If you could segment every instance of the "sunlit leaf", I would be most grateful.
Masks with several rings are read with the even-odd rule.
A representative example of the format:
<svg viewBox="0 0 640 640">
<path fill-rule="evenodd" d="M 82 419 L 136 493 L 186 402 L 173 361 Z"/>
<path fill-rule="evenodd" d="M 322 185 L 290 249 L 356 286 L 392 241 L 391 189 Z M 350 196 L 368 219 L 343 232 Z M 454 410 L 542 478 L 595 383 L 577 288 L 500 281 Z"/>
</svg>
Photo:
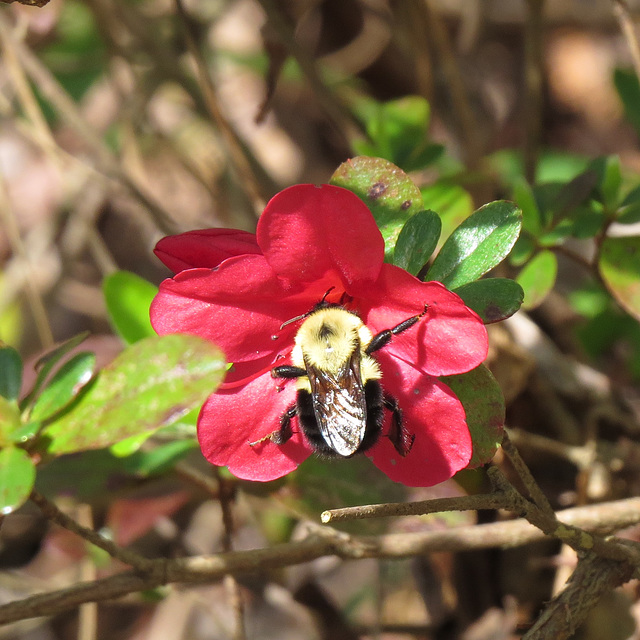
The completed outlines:
<svg viewBox="0 0 640 640">
<path fill-rule="evenodd" d="M 415 275 L 419 272 L 428 261 L 437 245 L 441 229 L 441 222 L 438 214 L 429 210 L 418 213 L 411 217 L 403 227 L 398 238 L 394 254 L 394 264 Z"/>
<path fill-rule="evenodd" d="M 451 235 L 440 250 L 427 274 L 426 280 L 436 280 L 453 289 L 477 279 L 502 261 L 508 254 L 516 241 L 520 231 L 522 222 L 522 213 L 513 203 L 505 201 L 496 201 L 481 207 L 458 227 Z"/>
<path fill-rule="evenodd" d="M 84 341 L 88 336 L 90 332 L 83 332 L 62 343 L 47 353 L 38 360 L 35 366 L 37 373 L 36 381 L 32 389 L 21 403 L 21 407 L 25 407 L 31 404 L 36 396 L 39 392 L 48 376 L 58 363 L 72 350 Z"/>
<path fill-rule="evenodd" d="M 340 165 L 331 178 L 330 183 L 350 190 L 360 197 L 370 209 L 385 241 L 385 261 L 392 262 L 394 249 L 402 227 L 410 217 L 423 210 L 422 198 L 419 190 L 407 175 L 395 165 L 384 159 L 359 156 Z"/>
<path fill-rule="evenodd" d="M 125 342 L 131 344 L 146 337 L 155 335 L 149 319 L 149 309 L 151 302 L 158 291 L 157 287 L 133 273 L 125 271 L 118 271 L 106 277 L 103 283 L 103 288 L 109 317 L 115 329 Z"/>
<path fill-rule="evenodd" d="M 33 488 L 36 474 L 35 467 L 28 454 L 22 449 L 15 447 L 6 447 L 0 451 L 0 515 L 7 515 L 22 505 L 28 498 Z"/>
<path fill-rule="evenodd" d="M 517 283 L 521 286 L 524 292 L 524 299 L 523 308 L 530 309 L 539 305 L 552 289 L 556 281 L 557 269 L 557 259 L 554 253 L 548 250 L 545 250 L 538 253 L 522 270 L 516 279 Z"/>
<path fill-rule="evenodd" d="M 600 273 L 608 289 L 621 306 L 636 318 L 640 320 L 640 236 L 630 237 L 607 237 L 600 247 L 599 264 Z"/>
<path fill-rule="evenodd" d="M 200 404 L 217 388 L 226 370 L 224 359 L 218 349 L 209 342 L 195 336 L 175 334 L 164 336 L 147 338 L 129 347 L 110 364 L 102 370 L 95 383 L 80 399 L 73 409 L 43 431 L 46 452 L 55 455 L 88 449 L 105 447 L 145 431 L 158 429 L 175 421 L 187 412 Z"/>
<path fill-rule="evenodd" d="M 81 352 L 72 357 L 59 368 L 36 400 L 29 418 L 34 421 L 41 421 L 49 418 L 72 402 L 84 386 L 88 383 L 92 376 L 96 359 L 95 354 L 90 352 Z"/>
</svg>

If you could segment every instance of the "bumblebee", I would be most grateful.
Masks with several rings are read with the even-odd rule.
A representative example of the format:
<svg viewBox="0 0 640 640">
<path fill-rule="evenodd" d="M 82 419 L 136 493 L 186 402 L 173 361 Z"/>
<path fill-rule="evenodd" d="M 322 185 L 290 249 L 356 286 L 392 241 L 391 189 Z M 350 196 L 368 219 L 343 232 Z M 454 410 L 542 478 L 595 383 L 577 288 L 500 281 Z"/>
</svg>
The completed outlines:
<svg viewBox="0 0 640 640">
<path fill-rule="evenodd" d="M 297 379 L 297 399 L 281 417 L 280 429 L 267 437 L 277 444 L 284 444 L 292 435 L 291 421 L 297 415 L 303 433 L 316 453 L 330 457 L 349 457 L 371 448 L 381 437 L 385 408 L 392 413 L 392 420 L 388 435 L 397 452 L 404 457 L 410 452 L 415 437 L 405 429 L 401 410 L 395 398 L 385 393 L 380 383 L 382 374 L 373 354 L 388 344 L 394 336 L 408 330 L 427 313 L 427 304 L 421 314 L 408 318 L 394 327 L 373 335 L 357 314 L 338 304 L 326 303 L 324 298 L 311 311 L 286 323 L 304 319 L 297 333 L 291 358 L 292 365 L 277 366 L 270 371 L 274 378 Z"/>
</svg>

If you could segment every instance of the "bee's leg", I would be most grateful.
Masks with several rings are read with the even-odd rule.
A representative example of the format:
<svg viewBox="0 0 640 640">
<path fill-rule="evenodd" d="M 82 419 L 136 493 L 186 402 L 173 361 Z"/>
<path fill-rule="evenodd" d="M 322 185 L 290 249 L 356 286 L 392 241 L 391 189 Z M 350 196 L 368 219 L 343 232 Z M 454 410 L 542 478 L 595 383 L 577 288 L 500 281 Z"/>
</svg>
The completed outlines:
<svg viewBox="0 0 640 640">
<path fill-rule="evenodd" d="M 383 399 L 383 404 L 392 414 L 391 424 L 388 435 L 390 440 L 399 454 L 404 457 L 410 452 L 415 438 L 415 434 L 410 434 L 404 426 L 402 412 L 395 398 L 386 394 Z"/>
<path fill-rule="evenodd" d="M 271 373 L 272 377 L 277 378 L 284 378 L 289 379 L 302 377 L 307 375 L 307 371 L 303 368 L 290 365 L 282 365 L 272 368 Z"/>
<path fill-rule="evenodd" d="M 272 441 L 275 445 L 280 445 L 284 444 L 289 440 L 293 433 L 291 427 L 291 419 L 297 415 L 297 404 L 293 403 L 281 417 L 279 429 L 254 442 L 249 443 L 250 446 L 254 446 L 268 440 Z"/>
<path fill-rule="evenodd" d="M 380 332 L 373 337 L 366 349 L 366 353 L 369 355 L 383 347 L 389 343 L 393 336 L 403 332 L 411 327 L 415 324 L 427 313 L 428 305 L 425 303 L 424 310 L 419 314 L 411 317 L 405 320 L 394 327 Z"/>
</svg>

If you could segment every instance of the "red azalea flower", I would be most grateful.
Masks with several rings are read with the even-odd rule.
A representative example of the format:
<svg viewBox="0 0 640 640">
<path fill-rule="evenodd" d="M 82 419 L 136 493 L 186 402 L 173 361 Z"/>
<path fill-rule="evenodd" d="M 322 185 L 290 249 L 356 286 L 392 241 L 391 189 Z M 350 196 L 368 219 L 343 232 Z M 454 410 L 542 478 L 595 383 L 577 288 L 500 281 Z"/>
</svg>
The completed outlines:
<svg viewBox="0 0 640 640">
<path fill-rule="evenodd" d="M 383 263 L 384 243 L 373 217 L 362 201 L 348 190 L 332 186 L 297 185 L 277 194 L 268 204 L 259 220 L 256 235 L 234 230 L 205 230 L 164 238 L 156 246 L 156 255 L 178 274 L 163 282 L 151 308 L 151 322 L 159 335 L 178 332 L 200 335 L 216 343 L 234 364 L 221 388 L 207 399 L 198 419 L 198 436 L 204 456 L 214 465 L 225 466 L 239 478 L 263 481 L 275 479 L 291 472 L 313 452 L 293 418 L 293 436 L 281 446 L 264 437 L 278 430 L 281 416 L 296 399 L 296 380 L 273 379 L 270 369 L 289 362 L 299 322 L 282 324 L 311 310 L 330 289 L 327 302 L 342 301 L 349 310 L 356 312 L 374 335 L 428 309 L 424 317 L 373 355 L 381 367 L 383 390 L 398 400 L 408 432 L 416 436 L 407 457 L 401 457 L 385 435 L 365 454 L 392 479 L 410 486 L 429 486 L 443 481 L 468 464 L 473 450 L 463 407 L 451 390 L 434 376 L 464 373 L 479 365 L 487 355 L 487 334 L 480 318 L 455 295 L 438 282 L 422 282 L 398 267 Z M 390 416 L 386 416 L 383 434 L 390 428 Z"/>
</svg>

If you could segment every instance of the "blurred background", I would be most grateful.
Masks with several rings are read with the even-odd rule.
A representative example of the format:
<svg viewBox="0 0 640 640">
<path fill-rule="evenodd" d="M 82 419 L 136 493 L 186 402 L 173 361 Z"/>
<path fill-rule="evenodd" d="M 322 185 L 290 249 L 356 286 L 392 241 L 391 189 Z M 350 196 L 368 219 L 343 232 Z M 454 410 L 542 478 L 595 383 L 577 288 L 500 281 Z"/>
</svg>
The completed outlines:
<svg viewBox="0 0 640 640">
<path fill-rule="evenodd" d="M 86 329 L 92 333 L 88 343 L 103 367 L 123 346 L 109 325 L 101 281 L 117 270 L 128 270 L 156 284 L 170 275 L 151 252 L 162 236 L 208 226 L 252 230 L 267 199 L 289 184 L 327 182 L 339 164 L 356 155 L 386 155 L 377 133 L 389 114 L 413 134 L 414 147 L 389 157 L 407 171 L 421 188 L 427 206 L 442 214 L 445 233 L 484 203 L 500 198 L 516 199 L 518 184 L 570 180 L 598 156 L 616 154 L 629 187 L 640 184 L 639 115 L 628 95 L 634 82 L 634 22 L 640 14 L 640 2 L 603 0 L 182 0 L 42 0 L 44 7 L 0 4 L 0 340 L 17 348 L 31 365 L 45 349 Z M 531 314 L 518 324 L 492 330 L 491 367 L 508 400 L 508 424 L 555 508 L 638 494 L 640 337 L 637 320 L 614 304 L 579 263 L 561 258 L 555 287 L 527 305 Z M 576 563 L 552 542 L 505 552 L 442 554 L 410 561 L 342 563 L 328 559 L 280 575 L 265 574 L 241 581 L 249 638 L 462 638 L 476 640 L 518 637 Z M 174 472 L 151 478 L 123 472 L 86 456 L 50 470 L 44 481 L 54 494 L 67 496 L 69 512 L 88 526 L 104 527 L 122 544 L 132 543 L 152 556 L 208 553 L 220 550 L 224 536 L 219 505 Z M 251 548 L 289 539 L 301 520 L 333 505 L 454 495 L 482 488 L 482 478 L 471 476 L 428 490 L 402 491 L 359 460 L 334 472 L 310 460 L 291 483 L 246 490 L 237 503 L 235 548 Z M 165 590 L 98 607 L 93 628 L 74 612 L 0 629 L 0 638 L 218 639 L 232 637 L 234 625 L 226 587 L 222 585 Z M 0 596 L 3 600 L 97 576 L 108 569 L 68 532 L 47 526 L 35 507 L 27 506 L 6 519 L 0 532 Z M 636 582 L 612 594 L 577 638 L 639 639 Z M 407 531 L 476 522 L 470 513 L 361 525 L 357 532 Z M 546 375 L 578 363 L 586 367 L 570 374 L 573 390 Z M 596 449 L 602 444 L 607 454 L 577 459 L 566 446 Z M 576 255 L 590 256 L 588 242 L 573 237 L 570 246 Z M 206 470 L 196 450 L 190 463 Z M 337 486 L 326 487 L 327 477 L 338 475 Z M 532 441 L 531 431 L 548 439 Z"/>
</svg>

